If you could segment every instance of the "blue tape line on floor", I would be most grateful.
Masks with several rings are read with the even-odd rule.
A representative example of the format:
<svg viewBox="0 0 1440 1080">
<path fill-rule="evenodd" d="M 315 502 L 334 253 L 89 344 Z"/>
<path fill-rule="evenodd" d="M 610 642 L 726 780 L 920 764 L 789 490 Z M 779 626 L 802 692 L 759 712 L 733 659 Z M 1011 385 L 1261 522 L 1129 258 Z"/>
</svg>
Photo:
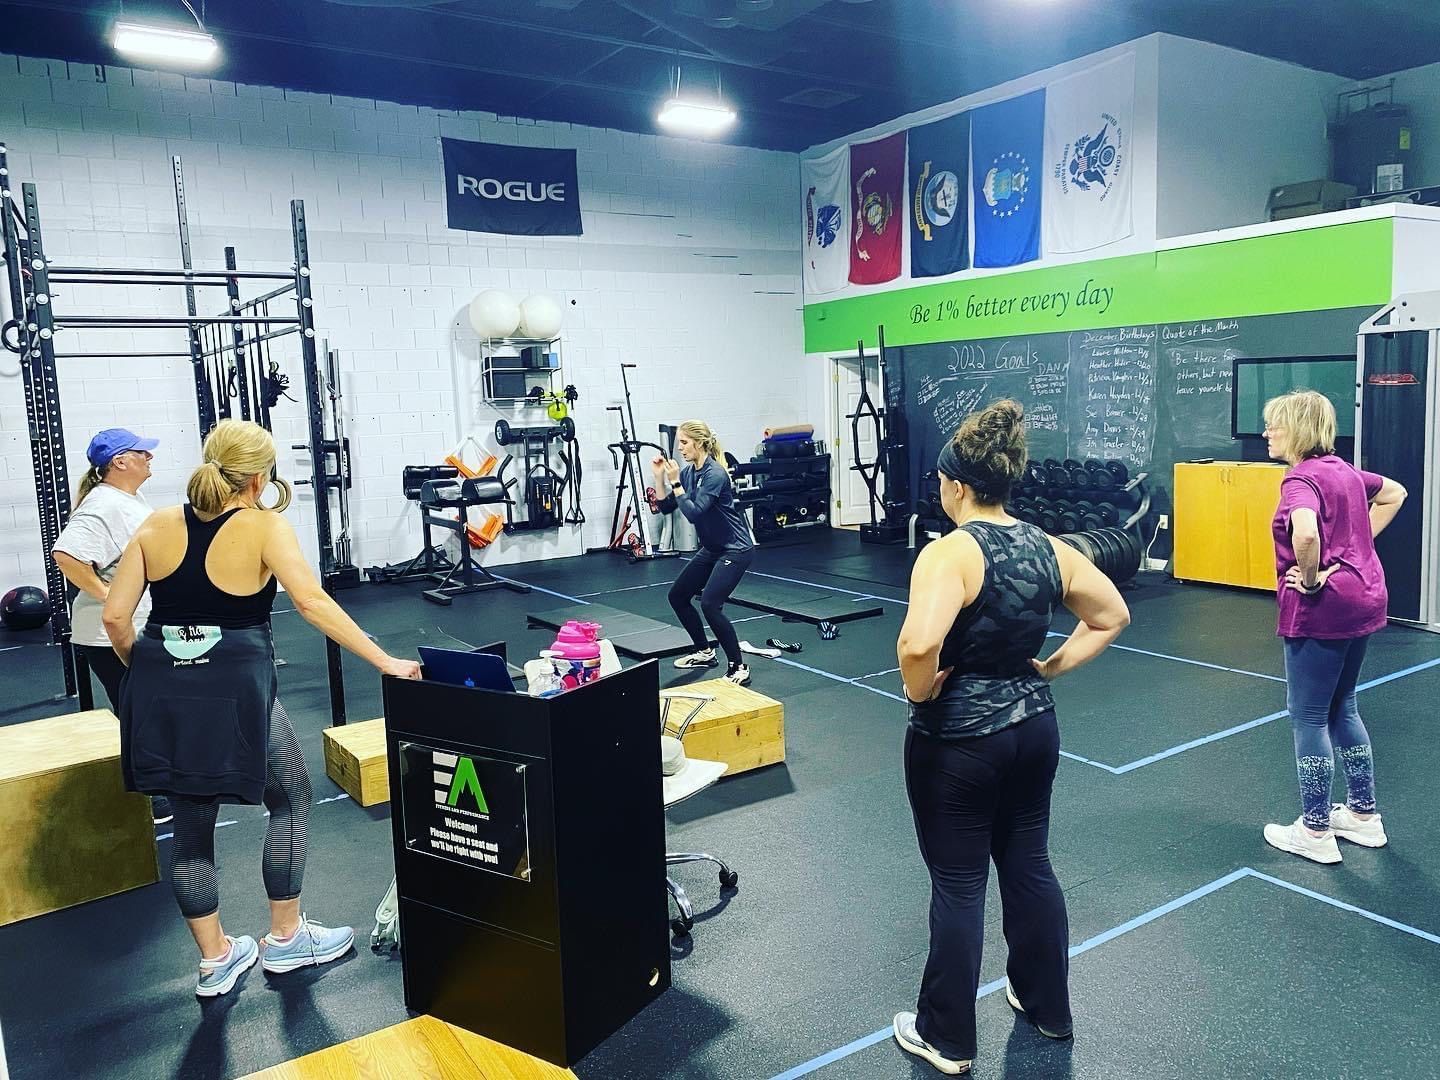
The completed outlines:
<svg viewBox="0 0 1440 1080">
<path fill-rule="evenodd" d="M 673 583 L 668 580 L 607 590 L 603 590 L 578 594 L 577 598 L 603 596 L 632 591 L 648 589 L 663 586 L 668 586 Z"/>
<path fill-rule="evenodd" d="M 589 602 L 580 598 L 551 590 L 532 584 L 492 574 L 497 580 L 511 584 L 525 585 L 532 590 L 589 607 Z"/>
<path fill-rule="evenodd" d="M 1271 681 L 1285 682 L 1284 677 L 1224 666 L 1211 663 L 1113 643 L 1109 648 L 1173 661 L 1231 673 L 1241 674 Z M 1047 637 L 1066 638 L 1070 635 L 1049 630 Z"/>
<path fill-rule="evenodd" d="M 835 593 L 840 593 L 861 599 L 874 600 L 908 606 L 908 601 L 861 592 L 830 585 L 824 585 L 809 581 L 751 570 L 747 570 L 746 575 L 808 586 L 823 591 Z"/>
<path fill-rule="evenodd" d="M 1109 767 L 1107 771 L 1121 775 L 1174 756 L 1191 749 L 1217 741 L 1269 723 L 1289 715 L 1287 708 L 1267 715 L 1159 752 L 1120 766 Z M 1358 693 L 1440 665 L 1440 657 L 1358 684 L 1356 689 Z"/>
<path fill-rule="evenodd" d="M 898 701 L 905 701 L 902 696 L 863 683 L 859 680 L 846 677 L 781 657 L 775 657 L 774 662 L 802 670 L 836 682 L 853 686 Z"/>
<path fill-rule="evenodd" d="M 1238 881 L 1251 878 L 1266 882 L 1430 942 L 1440 946 L 1439 936 L 1247 867 L 1243 867 L 1069 948 L 1068 953 L 1072 959 L 1216 892 Z M 770 1080 L 796 1080 L 885 1040 L 892 1035 L 892 1027 L 886 1027 L 774 1076 Z M 981 986 L 977 994 L 977 1001 L 1000 989 L 1006 984 L 1003 978 Z"/>
</svg>

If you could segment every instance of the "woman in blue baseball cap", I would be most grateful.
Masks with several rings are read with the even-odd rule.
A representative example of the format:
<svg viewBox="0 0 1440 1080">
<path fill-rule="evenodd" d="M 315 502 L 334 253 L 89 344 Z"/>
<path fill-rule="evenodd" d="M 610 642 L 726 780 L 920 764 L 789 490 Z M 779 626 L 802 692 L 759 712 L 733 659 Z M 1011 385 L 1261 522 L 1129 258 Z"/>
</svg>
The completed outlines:
<svg viewBox="0 0 1440 1080">
<path fill-rule="evenodd" d="M 160 441 L 142 437 L 126 429 L 114 428 L 97 432 L 86 449 L 90 467 L 80 481 L 72 514 L 53 548 L 52 555 L 65 578 L 78 590 L 72 605 L 72 644 L 102 684 L 116 714 L 120 708 L 120 686 L 125 670 L 102 624 L 101 612 L 119 561 L 128 543 L 153 510 L 138 489 L 151 477 L 152 452 Z M 151 608 L 147 594 L 134 614 L 137 629 L 143 626 Z M 169 820 L 168 804 L 163 798 L 154 801 L 156 823 Z"/>
</svg>

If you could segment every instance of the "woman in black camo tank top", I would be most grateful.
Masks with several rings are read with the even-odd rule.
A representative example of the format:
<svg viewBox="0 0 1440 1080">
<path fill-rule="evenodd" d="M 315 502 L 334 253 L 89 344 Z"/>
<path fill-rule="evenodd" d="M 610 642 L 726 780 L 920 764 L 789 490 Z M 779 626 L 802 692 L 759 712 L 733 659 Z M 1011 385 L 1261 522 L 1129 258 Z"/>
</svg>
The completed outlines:
<svg viewBox="0 0 1440 1080">
<path fill-rule="evenodd" d="M 1113 584 L 1073 548 L 1006 514 L 1004 505 L 1027 460 L 1022 409 L 1005 399 L 969 416 L 939 455 L 942 505 L 957 529 L 921 550 L 913 569 L 907 617 L 897 646 L 910 714 L 905 750 L 906 780 L 920 848 L 932 880 L 930 952 L 915 1011 L 897 1014 L 893 1032 L 901 1047 L 949 1075 L 967 1073 L 977 1052 L 975 1012 L 983 938 L 984 899 L 991 859 L 998 872 L 1007 946 L 1007 998 L 1048 1037 L 1066 1039 L 1073 1032 L 1068 989 L 1068 926 L 1063 895 L 1048 858 L 1050 795 L 1058 762 L 1059 736 L 1049 682 L 1101 653 L 1130 621 L 1127 607 Z M 1056 607 L 1063 604 L 1079 619 L 1076 629 L 1050 657 L 1038 660 Z"/>
</svg>

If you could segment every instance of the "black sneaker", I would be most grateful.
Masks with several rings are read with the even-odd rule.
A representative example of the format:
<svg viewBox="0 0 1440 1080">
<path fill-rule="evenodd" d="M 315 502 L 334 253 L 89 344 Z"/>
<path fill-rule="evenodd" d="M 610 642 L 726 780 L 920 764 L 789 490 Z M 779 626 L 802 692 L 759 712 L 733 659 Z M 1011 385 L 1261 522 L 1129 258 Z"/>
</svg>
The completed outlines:
<svg viewBox="0 0 1440 1080">
<path fill-rule="evenodd" d="M 156 826 L 173 822 L 173 811 L 170 801 L 165 796 L 151 796 L 153 822 Z"/>
</svg>

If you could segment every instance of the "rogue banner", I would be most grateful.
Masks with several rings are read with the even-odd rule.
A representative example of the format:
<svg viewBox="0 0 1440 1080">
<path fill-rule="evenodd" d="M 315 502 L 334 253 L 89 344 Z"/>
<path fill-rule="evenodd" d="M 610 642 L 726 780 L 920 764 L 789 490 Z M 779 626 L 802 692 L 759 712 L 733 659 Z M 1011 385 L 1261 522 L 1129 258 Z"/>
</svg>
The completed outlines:
<svg viewBox="0 0 1440 1080">
<path fill-rule="evenodd" d="M 575 151 L 481 143 L 442 138 L 448 224 L 453 229 L 515 235 L 582 235 Z"/>
</svg>

